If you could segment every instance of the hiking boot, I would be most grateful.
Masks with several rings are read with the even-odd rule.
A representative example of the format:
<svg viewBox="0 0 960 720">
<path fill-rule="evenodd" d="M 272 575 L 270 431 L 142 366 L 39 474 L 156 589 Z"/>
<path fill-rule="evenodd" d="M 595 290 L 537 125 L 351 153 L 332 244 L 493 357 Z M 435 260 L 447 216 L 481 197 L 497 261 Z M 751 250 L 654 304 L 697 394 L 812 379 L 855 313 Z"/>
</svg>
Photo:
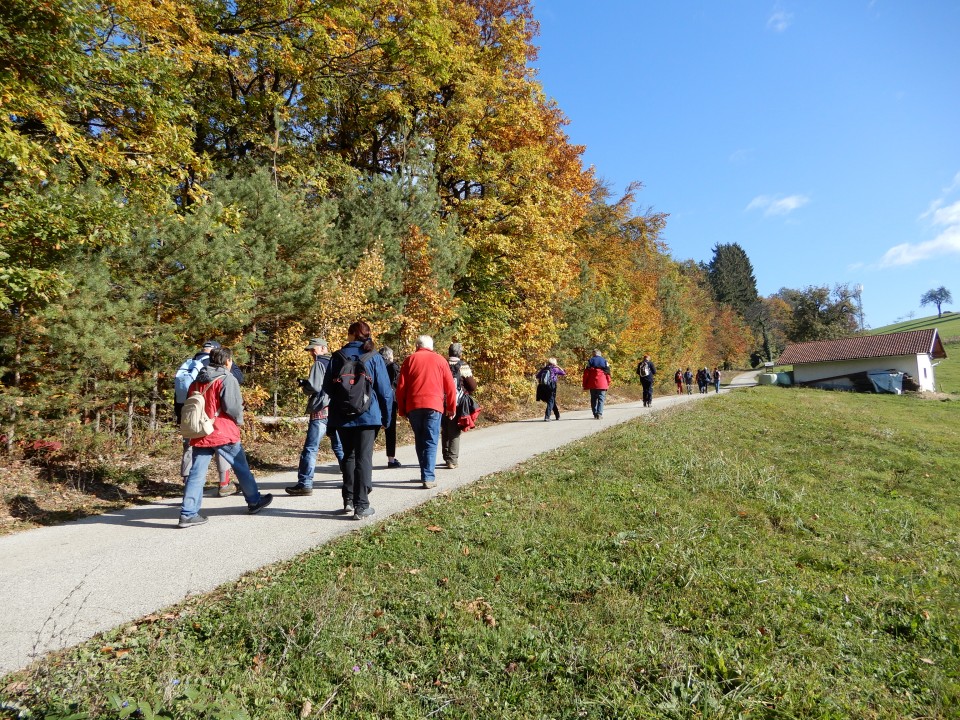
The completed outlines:
<svg viewBox="0 0 960 720">
<path fill-rule="evenodd" d="M 422 484 L 422 488 L 425 489 L 432 489 L 436 487 L 438 483 L 434 482 L 423 482 Z"/>
<path fill-rule="evenodd" d="M 248 505 L 249 514 L 256 514 L 271 504 L 273 500 L 273 495 L 269 493 L 265 495 L 262 495 L 260 501 L 254 504 Z"/>
<path fill-rule="evenodd" d="M 230 482 L 225 483 L 218 486 L 217 497 L 222 498 L 229 497 L 240 493 L 239 485 L 235 482 L 230 481 Z"/>
<path fill-rule="evenodd" d="M 399 460 L 395 458 L 388 461 L 387 466 L 389 468 L 398 468 L 402 467 L 402 465 Z"/>
<path fill-rule="evenodd" d="M 458 467 L 457 463 L 448 461 L 446 464 L 447 469 L 455 469 Z"/>
<path fill-rule="evenodd" d="M 376 513 L 373 507 L 366 507 L 368 508 L 359 509 L 355 511 L 354 518 L 356 520 L 361 520 L 372 516 Z"/>
<path fill-rule="evenodd" d="M 354 507 L 351 501 L 346 501 L 343 510 L 344 514 L 354 514 Z"/>
<path fill-rule="evenodd" d="M 183 529 L 192 527 L 204 524 L 208 521 L 208 517 L 198 514 L 189 518 L 185 518 L 181 517 L 178 524 L 178 528 Z"/>
<path fill-rule="evenodd" d="M 285 491 L 288 495 L 295 496 L 310 496 L 313 492 L 312 488 L 307 487 L 302 483 L 298 483 L 295 485 L 286 487 Z"/>
</svg>

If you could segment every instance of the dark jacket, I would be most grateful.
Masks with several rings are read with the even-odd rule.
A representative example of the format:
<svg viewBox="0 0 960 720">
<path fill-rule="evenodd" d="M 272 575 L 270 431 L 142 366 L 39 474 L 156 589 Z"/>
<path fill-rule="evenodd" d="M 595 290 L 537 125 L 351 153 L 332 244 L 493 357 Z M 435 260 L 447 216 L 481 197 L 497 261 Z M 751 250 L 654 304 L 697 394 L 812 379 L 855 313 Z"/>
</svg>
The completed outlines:
<svg viewBox="0 0 960 720">
<path fill-rule="evenodd" d="M 654 363 L 650 360 L 641 360 L 636 369 L 637 376 L 640 376 L 641 382 L 652 382 L 656 371 Z M 645 375 L 641 375 L 641 371 L 645 361 L 649 366 L 649 374 Z"/>
<path fill-rule="evenodd" d="M 394 403 L 394 394 L 384 359 L 379 353 L 375 353 L 363 364 L 372 380 L 373 397 L 369 409 L 351 421 L 341 417 L 335 405 L 331 405 L 328 420 L 328 428 L 375 427 L 386 426 L 390 424 L 392 408 Z M 332 357 L 323 382 L 323 391 L 331 397 L 332 384 L 343 365 L 340 353 L 351 359 L 359 359 L 364 353 L 362 349 L 363 344 L 359 341 L 351 341 L 345 345 Z"/>
<path fill-rule="evenodd" d="M 308 377 L 300 380 L 300 387 L 308 397 L 306 408 L 306 413 L 310 415 L 327 407 L 330 401 L 329 395 L 323 391 L 324 382 L 331 359 L 329 355 L 321 355 L 315 359 Z"/>
</svg>

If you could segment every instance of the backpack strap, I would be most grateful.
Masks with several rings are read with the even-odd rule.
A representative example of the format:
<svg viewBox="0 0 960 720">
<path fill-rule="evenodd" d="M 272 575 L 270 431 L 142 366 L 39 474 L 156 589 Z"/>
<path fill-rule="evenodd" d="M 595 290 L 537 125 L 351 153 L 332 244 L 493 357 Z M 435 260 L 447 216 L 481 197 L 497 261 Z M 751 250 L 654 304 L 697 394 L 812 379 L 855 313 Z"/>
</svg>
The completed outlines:
<svg viewBox="0 0 960 720">
<path fill-rule="evenodd" d="M 193 394 L 205 395 L 208 389 L 219 380 L 222 387 L 222 378 L 217 378 L 204 385 L 202 389 L 195 390 Z M 221 404 L 211 420 L 215 420 L 221 413 L 222 409 L 222 404 Z"/>
</svg>

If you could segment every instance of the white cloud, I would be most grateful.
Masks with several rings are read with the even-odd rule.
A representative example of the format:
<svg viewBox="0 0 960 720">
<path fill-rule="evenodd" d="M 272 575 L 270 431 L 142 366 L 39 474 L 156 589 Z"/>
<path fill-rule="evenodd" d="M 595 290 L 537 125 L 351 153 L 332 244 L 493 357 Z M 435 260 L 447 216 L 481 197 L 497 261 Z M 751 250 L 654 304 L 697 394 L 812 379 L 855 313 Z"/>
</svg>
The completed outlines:
<svg viewBox="0 0 960 720">
<path fill-rule="evenodd" d="M 790 213 L 807 204 L 811 200 L 808 196 L 796 194 L 784 197 L 778 197 L 763 195 L 755 197 L 746 207 L 746 211 L 755 210 L 762 210 L 765 216 L 785 215 Z"/>
<path fill-rule="evenodd" d="M 902 266 L 942 256 L 960 254 L 960 200 L 944 207 L 942 198 L 932 202 L 929 209 L 921 215 L 921 219 L 929 219 L 932 225 L 942 229 L 934 239 L 918 243 L 902 243 L 891 248 L 884 254 L 879 263 L 880 267 Z M 957 185 L 956 181 L 948 191 Z"/>
<path fill-rule="evenodd" d="M 777 6 L 767 21 L 767 29 L 778 33 L 783 32 L 793 23 L 793 14 L 788 12 Z"/>
</svg>

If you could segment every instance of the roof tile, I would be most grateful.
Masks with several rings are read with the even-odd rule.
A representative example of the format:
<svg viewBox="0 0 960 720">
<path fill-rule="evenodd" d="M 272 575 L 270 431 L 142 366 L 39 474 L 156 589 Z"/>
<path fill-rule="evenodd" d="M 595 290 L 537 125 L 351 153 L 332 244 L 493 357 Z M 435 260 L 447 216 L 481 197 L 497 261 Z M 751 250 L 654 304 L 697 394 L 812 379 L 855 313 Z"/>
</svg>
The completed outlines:
<svg viewBox="0 0 960 720">
<path fill-rule="evenodd" d="M 935 358 L 945 358 L 946 354 L 935 328 L 878 335 L 866 335 L 834 340 L 805 342 L 788 345 L 776 363 L 786 365 L 880 357 L 911 355 L 929 353 Z"/>
</svg>

